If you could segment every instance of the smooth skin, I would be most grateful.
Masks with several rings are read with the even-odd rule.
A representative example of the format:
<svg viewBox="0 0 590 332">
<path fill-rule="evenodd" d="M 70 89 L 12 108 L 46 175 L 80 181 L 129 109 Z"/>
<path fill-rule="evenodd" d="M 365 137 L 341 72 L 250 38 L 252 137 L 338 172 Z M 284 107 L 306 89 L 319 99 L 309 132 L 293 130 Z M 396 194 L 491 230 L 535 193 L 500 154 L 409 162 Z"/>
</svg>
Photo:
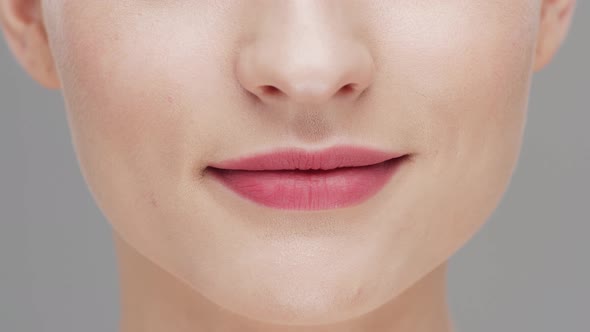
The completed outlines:
<svg viewBox="0 0 590 332">
<path fill-rule="evenodd" d="M 453 330 L 445 296 L 447 261 L 486 222 L 507 188 L 519 157 L 532 76 L 548 64 L 566 37 L 576 0 L 177 0 L 0 0 L 0 16 L 4 35 L 17 60 L 36 81 L 49 89 L 61 89 L 66 103 L 67 117 L 80 167 L 93 196 L 113 228 L 121 281 L 121 332 L 272 331 L 361 331 L 448 332 Z M 210 163 L 268 148 L 295 146 L 313 149 L 338 144 L 362 144 L 412 154 L 412 158 L 378 194 L 363 204 L 341 209 L 301 212 L 265 208 L 234 196 L 203 171 Z"/>
</svg>

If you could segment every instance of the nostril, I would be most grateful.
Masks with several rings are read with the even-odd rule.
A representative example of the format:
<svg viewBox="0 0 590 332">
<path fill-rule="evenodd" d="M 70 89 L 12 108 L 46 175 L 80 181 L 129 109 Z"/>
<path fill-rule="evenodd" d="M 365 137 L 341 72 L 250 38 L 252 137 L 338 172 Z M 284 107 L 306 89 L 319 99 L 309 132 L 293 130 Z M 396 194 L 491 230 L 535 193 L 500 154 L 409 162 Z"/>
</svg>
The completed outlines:
<svg viewBox="0 0 590 332">
<path fill-rule="evenodd" d="M 263 85 L 265 86 L 261 86 L 260 89 L 263 95 L 276 96 L 280 95 L 282 93 L 280 89 L 276 88 L 275 86 L 269 85 Z"/>
<path fill-rule="evenodd" d="M 281 98 L 284 96 L 288 96 L 299 101 L 310 101 L 311 98 L 320 98 L 324 99 L 336 96 L 342 97 L 346 97 L 354 95 L 360 90 L 360 85 L 356 83 L 348 83 L 343 85 L 338 89 L 331 90 L 328 85 L 320 83 L 314 84 L 301 84 L 288 86 L 289 89 L 282 89 L 273 84 L 260 85 L 257 87 L 258 91 L 257 96 L 262 99 L 267 98 L 272 99 L 277 98 Z"/>
<path fill-rule="evenodd" d="M 346 95 L 351 94 L 356 90 L 357 86 L 357 84 L 355 83 L 349 83 L 340 88 L 338 92 L 337 90 L 337 94 Z"/>
</svg>

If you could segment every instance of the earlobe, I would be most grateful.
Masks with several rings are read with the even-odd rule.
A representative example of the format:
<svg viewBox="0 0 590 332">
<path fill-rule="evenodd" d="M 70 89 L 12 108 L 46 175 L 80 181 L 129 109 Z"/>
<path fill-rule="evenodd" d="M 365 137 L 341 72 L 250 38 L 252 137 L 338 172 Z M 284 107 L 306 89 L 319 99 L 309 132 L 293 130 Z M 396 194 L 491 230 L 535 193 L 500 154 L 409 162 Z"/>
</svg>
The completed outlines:
<svg viewBox="0 0 590 332">
<path fill-rule="evenodd" d="M 539 71 L 548 65 L 566 38 L 573 15 L 576 0 L 542 0 L 542 6 L 540 16 L 540 21 L 539 30 L 536 47 L 534 66 L 534 71 Z"/>
<path fill-rule="evenodd" d="M 16 59 L 29 74 L 34 79 L 43 86 L 50 89 L 58 89 L 60 86 L 60 82 L 56 72 L 52 54 L 49 45 L 44 23 L 42 17 L 40 0 L 0 0 L 0 23 L 7 43 Z"/>
</svg>

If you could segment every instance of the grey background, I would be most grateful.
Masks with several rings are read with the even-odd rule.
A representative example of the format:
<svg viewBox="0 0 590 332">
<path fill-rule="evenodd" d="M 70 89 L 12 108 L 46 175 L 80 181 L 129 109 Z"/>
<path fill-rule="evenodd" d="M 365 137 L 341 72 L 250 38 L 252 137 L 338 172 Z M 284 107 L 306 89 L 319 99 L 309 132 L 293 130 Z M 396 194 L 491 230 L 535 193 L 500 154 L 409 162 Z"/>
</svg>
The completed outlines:
<svg viewBox="0 0 590 332">
<path fill-rule="evenodd" d="M 483 229 L 452 258 L 449 278 L 450 304 L 458 331 L 488 332 L 533 331 L 537 332 L 590 331 L 590 210 L 590 108 L 587 104 L 590 93 L 589 65 L 590 57 L 590 2 L 581 0 L 578 4 L 570 35 L 551 65 L 534 77 L 524 145 L 511 185 L 499 206 Z M 63 332 L 76 331 L 95 332 L 118 331 L 118 288 L 115 255 L 109 226 L 87 191 L 76 161 L 67 126 L 60 92 L 44 90 L 24 74 L 0 38 L 0 332 L 38 331 Z"/>
</svg>

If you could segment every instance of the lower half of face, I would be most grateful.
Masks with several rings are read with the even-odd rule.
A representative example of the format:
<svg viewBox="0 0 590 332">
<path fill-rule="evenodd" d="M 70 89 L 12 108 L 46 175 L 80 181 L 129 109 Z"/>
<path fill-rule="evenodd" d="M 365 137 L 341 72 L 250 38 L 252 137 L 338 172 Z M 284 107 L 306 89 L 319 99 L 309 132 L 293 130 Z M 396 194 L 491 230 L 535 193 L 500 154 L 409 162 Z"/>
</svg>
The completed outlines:
<svg viewBox="0 0 590 332">
<path fill-rule="evenodd" d="M 294 2 L 234 1 L 223 7 L 215 1 L 169 2 L 118 1 L 82 2 L 53 0 L 46 8 L 50 41 L 59 68 L 72 136 L 83 174 L 100 208 L 118 232 L 130 245 L 222 307 L 255 319 L 286 323 L 317 323 L 347 319 L 367 312 L 393 298 L 443 262 L 475 233 L 496 207 L 509 182 L 518 157 L 525 118 L 539 6 L 537 1 L 473 1 L 340 1 Z M 374 196 L 356 205 L 322 210 L 289 210 L 269 207 L 244 199 L 203 171 L 212 163 L 266 149 L 295 145 L 305 147 L 353 142 L 401 152 L 409 156 Z M 250 80 L 285 83 L 300 78 L 292 68 L 327 68 L 343 61 L 371 80 L 362 96 L 353 100 L 331 96 L 310 104 L 288 93 L 278 100 L 258 99 L 243 86 L 239 72 L 250 72 Z M 247 49 L 258 51 L 247 61 L 242 61 Z M 337 65 L 324 75 L 339 75 Z M 355 64 L 361 51 L 366 62 Z"/>
</svg>

